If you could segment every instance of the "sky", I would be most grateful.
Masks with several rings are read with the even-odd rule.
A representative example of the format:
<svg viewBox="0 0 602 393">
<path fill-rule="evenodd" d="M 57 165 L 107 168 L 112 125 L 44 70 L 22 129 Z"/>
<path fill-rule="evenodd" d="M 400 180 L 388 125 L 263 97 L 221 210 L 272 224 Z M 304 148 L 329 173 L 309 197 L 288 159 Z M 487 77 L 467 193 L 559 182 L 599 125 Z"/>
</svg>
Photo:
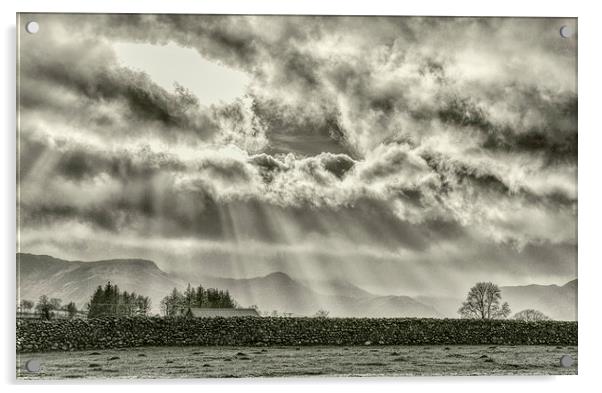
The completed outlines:
<svg viewBox="0 0 602 393">
<path fill-rule="evenodd" d="M 577 276 L 577 37 L 562 38 L 558 30 L 565 24 L 576 30 L 575 19 L 258 16 L 22 14 L 22 22 L 35 19 L 41 26 L 37 35 L 19 31 L 18 196 L 18 250 L 69 259 L 149 258 L 167 272 L 191 272 L 230 277 L 250 277 L 281 271 L 306 280 L 345 279 L 379 294 L 463 294 L 475 281 L 492 281 L 501 285 L 565 283 Z"/>
</svg>

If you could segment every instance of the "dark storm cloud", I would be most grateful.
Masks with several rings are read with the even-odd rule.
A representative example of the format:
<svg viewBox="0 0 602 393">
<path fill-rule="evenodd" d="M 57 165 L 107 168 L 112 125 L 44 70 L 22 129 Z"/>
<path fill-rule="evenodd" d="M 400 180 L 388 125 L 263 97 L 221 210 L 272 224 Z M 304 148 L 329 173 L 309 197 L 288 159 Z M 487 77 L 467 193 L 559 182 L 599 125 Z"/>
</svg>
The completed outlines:
<svg viewBox="0 0 602 393">
<path fill-rule="evenodd" d="M 163 153 L 154 153 L 144 149 L 137 151 L 105 151 L 94 149 L 84 145 L 68 145 L 57 149 L 43 140 L 31 139 L 24 135 L 20 140 L 20 150 L 19 159 L 22 179 L 26 180 L 32 173 L 36 159 L 45 154 L 51 156 L 54 165 L 52 169 L 53 173 L 68 180 L 77 181 L 89 180 L 104 174 L 110 177 L 124 182 L 136 179 L 151 177 L 162 171 L 172 172 L 185 171 L 186 165 L 173 156 Z"/>
<path fill-rule="evenodd" d="M 267 136 L 271 142 L 265 150 L 271 154 L 276 154 L 292 152 L 302 155 L 314 155 L 324 152 L 352 154 L 352 150 L 346 143 L 344 134 L 338 121 L 338 115 L 336 109 L 323 106 L 317 109 L 318 114 L 314 111 L 307 111 L 306 103 L 285 103 L 272 99 L 257 99 L 254 111 L 266 126 Z"/>
<path fill-rule="evenodd" d="M 518 187 L 507 183 L 499 174 L 489 171 L 485 168 L 479 168 L 466 165 L 461 162 L 454 162 L 441 155 L 435 155 L 425 152 L 422 157 L 430 168 L 436 173 L 439 180 L 439 194 L 444 195 L 453 190 L 462 189 L 469 191 L 473 190 L 481 194 L 490 195 L 492 199 L 500 198 L 514 198 L 522 201 L 526 204 L 538 205 L 546 205 L 552 209 L 555 207 L 568 208 L 576 206 L 576 198 L 571 194 L 559 190 L 540 193 L 525 187 Z"/>
<path fill-rule="evenodd" d="M 483 135 L 482 147 L 488 150 L 525 153 L 541 153 L 551 162 L 568 160 L 575 161 L 577 154 L 577 96 L 572 94 L 556 97 L 548 92 L 540 92 L 535 87 L 512 99 L 519 117 L 534 116 L 540 117 L 541 121 L 537 124 L 518 126 L 492 120 L 486 110 L 481 107 L 468 97 L 452 97 L 438 110 L 437 115 L 442 122 L 463 128 L 471 128 L 479 130 Z M 516 89 L 522 88 L 518 85 Z"/>
<path fill-rule="evenodd" d="M 87 150 L 63 151 L 57 158 L 55 171 L 62 177 L 37 181 L 44 183 L 44 197 L 40 198 L 24 190 L 28 194 L 21 202 L 23 224 L 29 227 L 65 223 L 72 221 L 90 224 L 99 229 L 117 233 L 133 228 L 143 235 L 152 227 L 153 234 L 173 238 L 192 235 L 212 239 L 228 238 L 236 226 L 236 237 L 274 243 L 285 243 L 291 240 L 281 235 L 280 222 L 295 222 L 302 233 L 314 233 L 323 236 L 331 235 L 333 225 L 339 228 L 339 234 L 349 234 L 359 230 L 362 234 L 362 241 L 391 250 L 397 247 L 407 247 L 411 249 L 425 249 L 428 243 L 429 225 L 415 226 L 400 220 L 390 214 L 385 202 L 366 197 L 354 200 L 352 205 L 336 208 L 318 201 L 320 194 L 308 194 L 298 190 L 291 190 L 288 196 L 271 195 L 272 201 L 267 201 L 261 193 L 249 194 L 242 200 L 232 200 L 218 190 L 207 179 L 223 178 L 225 182 L 244 185 L 250 181 L 244 162 L 230 161 L 207 161 L 183 164 L 166 157 L 154 157 L 149 154 L 126 156 L 107 156 Z M 308 159 L 301 167 L 287 168 L 285 162 L 269 161 L 266 154 L 254 157 L 250 160 L 269 171 L 280 171 L 279 176 L 306 176 L 325 186 L 331 181 L 326 177 L 329 172 L 333 178 L 341 178 L 354 165 L 351 159 L 342 155 L 325 154 L 315 159 Z M 110 179 L 106 188 L 115 187 L 115 192 L 102 195 L 67 195 L 76 191 L 85 192 L 102 179 Z M 184 173 L 192 179 L 182 185 L 175 180 Z M 245 217 L 240 223 L 232 224 L 233 217 Z M 207 172 L 208 177 L 199 177 L 199 172 Z M 290 208 L 291 198 L 296 198 L 294 206 Z"/>
<path fill-rule="evenodd" d="M 45 47 L 42 43 L 22 52 L 21 71 L 28 76 L 21 85 L 21 103 L 23 110 L 56 110 L 74 116 L 70 121 L 80 118 L 81 122 L 88 123 L 92 120 L 101 128 L 118 128 L 119 114 L 134 122 L 148 123 L 159 122 L 165 138 L 176 139 L 178 133 L 191 133 L 200 136 L 209 136 L 215 132 L 218 127 L 208 117 L 197 112 L 196 102 L 183 95 L 171 94 L 153 83 L 145 74 L 118 67 L 111 51 L 102 42 L 92 39 L 72 44 Z M 86 116 L 91 110 L 92 106 L 108 102 L 117 104 L 120 110 L 103 115 L 93 112 L 91 118 Z M 57 88 L 75 96 L 75 102 L 62 106 L 53 99 L 52 95 Z M 81 54 L 88 52 L 90 47 L 95 49 L 82 58 Z M 130 128 L 127 132 L 135 132 L 138 130 Z"/>
<path fill-rule="evenodd" d="M 160 234 L 167 236 L 175 236 L 193 234 L 216 237 L 223 234 L 217 221 L 217 203 L 208 190 L 199 187 L 182 189 L 176 185 L 178 175 L 192 169 L 174 158 L 142 152 L 135 154 L 109 154 L 81 149 L 51 153 L 55 158 L 54 176 L 50 178 L 36 178 L 34 174 L 22 173 L 22 196 L 20 203 L 23 224 L 27 226 L 52 225 L 72 221 L 91 225 L 99 229 L 117 232 L 133 228 L 141 233 L 147 233 L 152 222 L 160 223 Z M 229 170 L 215 166 L 224 176 Z M 34 185 L 41 188 L 34 191 Z"/>
<path fill-rule="evenodd" d="M 408 174 L 415 172 L 426 173 L 427 169 L 424 161 L 419 158 L 414 156 L 407 148 L 401 148 L 385 150 L 382 155 L 376 158 L 371 162 L 363 167 L 361 172 L 360 177 L 367 181 L 373 181 L 382 178 L 386 178 L 394 175 L 396 176 L 404 172 Z"/>
<path fill-rule="evenodd" d="M 324 168 L 339 178 L 343 178 L 348 171 L 355 165 L 355 161 L 348 156 L 343 154 L 334 155 L 330 153 L 323 161 Z"/>
<path fill-rule="evenodd" d="M 557 39 L 557 21 L 538 19 L 405 18 L 152 15 L 40 15 L 48 35 L 23 37 L 20 55 L 20 171 L 22 226 L 32 231 L 77 224 L 92 226 L 94 234 L 110 233 L 134 238 L 209 239 L 226 244 L 254 241 L 336 253 L 358 246 L 372 258 L 397 261 L 399 266 L 447 264 L 464 269 L 519 272 L 569 274 L 574 257 L 576 215 L 577 109 L 575 44 Z M 246 72 L 252 81 L 245 97 L 203 108 L 185 86 L 169 93 L 147 75 L 121 66 L 112 46 L 115 42 L 172 43 L 196 50 L 205 58 Z"/>
<path fill-rule="evenodd" d="M 216 105 L 209 108 L 200 107 L 197 98 L 187 88 L 176 85 L 173 92 L 169 92 L 152 81 L 146 73 L 121 67 L 110 43 L 104 38 L 95 34 L 88 36 L 77 35 L 75 39 L 67 39 L 60 23 L 62 17 L 40 16 L 49 26 L 49 32 L 35 41 L 30 37 L 23 37 L 25 42 L 20 53 L 20 71 L 23 76 L 20 80 L 20 106 L 24 121 L 22 127 L 41 138 L 45 134 L 64 139 L 76 136 L 86 139 L 89 135 L 100 138 L 100 143 L 108 139 L 114 142 L 156 139 L 171 144 L 185 144 L 189 146 L 210 143 L 232 144 L 251 151 L 261 149 L 265 144 L 265 131 L 259 118 L 252 112 L 253 98 L 242 99 L 223 105 Z"/>
<path fill-rule="evenodd" d="M 173 40 L 184 46 L 192 46 L 205 55 L 250 71 L 266 85 L 276 89 L 289 88 L 288 93 L 302 101 L 312 112 L 319 105 L 312 117 L 323 121 L 341 112 L 335 101 L 341 93 L 349 98 L 353 117 L 372 115 L 380 129 L 372 138 L 376 141 L 389 139 L 396 130 L 386 131 L 399 126 L 396 119 L 405 112 L 420 122 L 431 122 L 434 118 L 457 126 L 478 128 L 486 134 L 483 143 L 486 148 L 543 152 L 555 157 L 570 156 L 575 150 L 576 116 L 570 108 L 576 106 L 576 94 L 560 94 L 545 87 L 527 83 L 505 71 L 500 81 L 475 90 L 474 84 L 465 92 L 459 83 L 464 81 L 447 76 L 447 68 L 454 64 L 453 50 L 463 51 L 462 44 L 486 45 L 477 37 L 472 36 L 476 31 L 494 41 L 501 38 L 507 24 L 512 24 L 516 35 L 523 38 L 525 48 L 530 43 L 523 37 L 532 32 L 543 32 L 552 27 L 550 21 L 533 19 L 507 21 L 496 19 L 473 20 L 464 18 L 436 20 L 426 18 L 323 18 L 301 19 L 305 28 L 300 28 L 298 18 L 263 17 L 217 17 L 181 15 L 163 15 L 131 16 L 113 15 L 106 17 L 105 23 L 95 23 L 93 28 L 113 37 L 164 43 Z M 343 59 L 333 56 L 324 58 L 311 49 L 332 37 L 338 38 L 345 35 L 358 39 L 355 49 L 362 51 L 367 45 L 382 51 L 386 62 L 408 69 L 409 74 L 389 79 L 374 71 L 376 59 L 370 57 Z M 487 113 L 490 105 L 500 100 L 511 101 L 514 119 L 540 117 L 539 124 L 510 123 L 490 118 Z M 282 128 L 292 129 L 298 135 L 300 127 L 322 135 L 321 127 L 307 127 L 297 122 L 306 116 L 302 107 L 288 105 L 294 115 L 286 119 L 286 127 L 271 126 L 269 130 L 278 135 Z M 441 33 L 456 37 L 450 53 L 437 54 L 428 51 L 428 45 L 443 45 Z M 413 85 L 417 79 L 432 79 L 434 86 L 425 91 L 424 99 L 415 100 Z M 537 39 L 538 47 L 563 59 L 557 40 Z M 363 149 L 347 134 L 354 132 L 335 120 L 341 142 L 350 142 L 353 149 Z M 502 48 L 499 58 L 490 58 L 494 62 L 500 60 L 504 51 L 518 53 L 524 48 L 518 43 L 515 48 Z M 259 28 L 267 23 L 273 26 L 273 35 Z M 359 36 L 370 28 L 374 31 L 368 38 Z M 426 28 L 430 29 L 428 34 L 418 34 Z M 482 53 L 483 57 L 491 57 L 492 53 Z M 416 49 L 427 45 L 427 50 Z"/>
</svg>

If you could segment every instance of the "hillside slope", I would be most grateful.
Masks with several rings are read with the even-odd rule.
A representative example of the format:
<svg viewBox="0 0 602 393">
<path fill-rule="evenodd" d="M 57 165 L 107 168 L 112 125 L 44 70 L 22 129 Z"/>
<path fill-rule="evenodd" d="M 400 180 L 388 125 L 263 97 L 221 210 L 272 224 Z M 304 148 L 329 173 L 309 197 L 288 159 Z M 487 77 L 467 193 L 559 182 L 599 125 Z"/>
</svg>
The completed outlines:
<svg viewBox="0 0 602 393">
<path fill-rule="evenodd" d="M 118 285 L 121 289 L 151 297 L 153 310 L 158 312 L 159 300 L 175 286 L 180 285 L 157 267 L 154 262 L 140 259 L 121 259 L 90 262 L 74 261 L 66 261 L 48 256 L 47 255 L 17 254 L 17 282 L 20 298 L 36 301 L 42 295 L 63 299 L 63 303 L 74 301 L 81 308 L 87 302 L 97 287 L 109 281 Z"/>
<path fill-rule="evenodd" d="M 265 312 L 291 313 L 295 315 L 313 315 L 319 310 L 327 310 L 331 316 L 350 317 L 457 317 L 457 311 L 462 299 L 400 296 L 380 296 L 372 294 L 346 281 L 338 279 L 314 282 L 297 280 L 282 272 L 277 272 L 258 277 L 239 279 L 218 277 L 169 274 L 159 269 L 153 261 L 138 259 L 120 259 L 89 262 L 77 261 L 67 261 L 45 255 L 22 254 L 17 254 L 17 275 L 20 298 L 36 301 L 40 295 L 61 298 L 64 303 L 73 301 L 80 307 L 87 303 L 96 287 L 110 281 L 125 290 L 151 297 L 153 313 L 158 313 L 161 299 L 175 287 L 183 290 L 188 283 L 229 290 L 241 306 L 255 305 Z M 529 308 L 537 309 L 556 320 L 577 320 L 577 279 L 562 286 L 553 285 L 501 286 L 503 300 L 509 303 L 513 313 Z"/>
<path fill-rule="evenodd" d="M 151 298 L 153 312 L 159 312 L 159 301 L 175 287 L 183 290 L 189 281 L 194 287 L 200 284 L 207 288 L 212 287 L 228 290 L 241 306 L 257 305 L 261 311 L 271 313 L 274 309 L 281 313 L 290 313 L 296 315 L 313 315 L 319 310 L 328 310 L 331 316 L 416 317 L 441 317 L 440 313 L 431 306 L 425 305 L 407 296 L 379 296 L 373 295 L 347 282 L 339 280 L 328 285 L 329 290 L 325 291 L 325 283 L 317 283 L 317 290 L 281 272 L 272 273 L 265 276 L 239 279 L 204 276 L 180 276 L 166 273 L 157 267 L 153 261 L 137 259 L 124 259 L 89 262 L 63 260 L 43 255 L 17 254 L 18 281 L 21 299 L 37 300 L 42 295 L 60 298 L 65 302 L 73 301 L 81 307 L 86 303 L 98 285 L 103 285 L 108 281 L 118 285 L 122 290 L 133 291 Z"/>
<path fill-rule="evenodd" d="M 529 308 L 539 310 L 553 319 L 560 320 L 577 320 L 577 287 L 578 285 L 577 278 L 561 286 L 555 285 L 541 285 L 511 286 L 501 287 L 503 300 L 508 302 L 512 309 L 513 313 Z"/>
</svg>

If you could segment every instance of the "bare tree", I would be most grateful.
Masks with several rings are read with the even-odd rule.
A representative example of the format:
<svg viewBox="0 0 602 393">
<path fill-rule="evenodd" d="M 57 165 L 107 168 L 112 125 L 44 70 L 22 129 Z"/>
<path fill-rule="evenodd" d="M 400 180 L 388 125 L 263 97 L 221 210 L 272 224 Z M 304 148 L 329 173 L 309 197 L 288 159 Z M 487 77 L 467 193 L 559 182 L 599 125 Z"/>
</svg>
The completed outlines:
<svg viewBox="0 0 602 393">
<path fill-rule="evenodd" d="M 183 295 L 176 289 L 178 288 L 173 288 L 172 292 L 161 300 L 161 309 L 165 316 L 176 316 L 179 310 L 183 309 L 184 299 Z"/>
<path fill-rule="evenodd" d="M 490 282 L 480 282 L 473 286 L 470 290 L 465 301 L 457 312 L 464 318 L 485 319 L 497 319 L 506 318 L 511 312 L 508 303 L 501 304 L 501 291 L 498 286 Z"/>
<path fill-rule="evenodd" d="M 148 315 L 150 311 L 151 307 L 151 301 L 149 297 L 141 296 L 143 295 L 138 295 L 136 298 L 137 313 L 140 315 Z"/>
<path fill-rule="evenodd" d="M 40 315 L 41 319 L 49 320 L 52 318 L 53 314 L 54 306 L 51 302 L 46 295 L 42 295 L 39 299 L 37 305 L 36 303 L 35 309 Z"/>
<path fill-rule="evenodd" d="M 329 314 L 329 311 L 321 309 L 319 310 L 318 310 L 314 316 L 316 318 L 328 318 Z"/>
<path fill-rule="evenodd" d="M 513 317 L 513 319 L 525 321 L 533 321 L 550 320 L 550 318 L 540 311 L 533 309 L 526 309 L 516 313 Z"/>
<path fill-rule="evenodd" d="M 62 306 L 62 300 L 58 298 L 51 298 L 50 300 L 50 304 L 51 304 L 54 310 L 61 310 Z"/>
<path fill-rule="evenodd" d="M 21 311 L 29 312 L 34 306 L 34 303 L 31 301 L 23 299 L 20 303 L 20 307 Z"/>
</svg>

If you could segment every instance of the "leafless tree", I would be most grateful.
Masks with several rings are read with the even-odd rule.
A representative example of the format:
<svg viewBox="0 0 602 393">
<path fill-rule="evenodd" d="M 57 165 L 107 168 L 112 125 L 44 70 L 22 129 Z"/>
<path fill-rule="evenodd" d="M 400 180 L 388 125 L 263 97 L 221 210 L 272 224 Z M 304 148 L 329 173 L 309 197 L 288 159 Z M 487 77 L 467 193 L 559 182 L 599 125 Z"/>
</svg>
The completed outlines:
<svg viewBox="0 0 602 393">
<path fill-rule="evenodd" d="M 34 304 L 32 301 L 26 300 L 25 299 L 20 301 L 20 307 L 21 311 L 29 312 L 34 306 Z"/>
<path fill-rule="evenodd" d="M 46 295 L 42 295 L 39 299 L 37 305 L 36 303 L 35 309 L 40 315 L 42 319 L 49 320 L 52 318 L 53 314 L 54 306 L 51 302 Z"/>
<path fill-rule="evenodd" d="M 483 319 L 497 319 L 506 318 L 511 312 L 508 303 L 501 304 L 501 291 L 498 286 L 490 282 L 480 282 L 473 286 L 470 290 L 465 301 L 457 312 L 464 318 Z"/>
<path fill-rule="evenodd" d="M 526 309 L 516 313 L 513 317 L 513 319 L 525 321 L 533 321 L 550 320 L 550 318 L 540 311 L 539 310 L 531 309 Z"/>
</svg>

